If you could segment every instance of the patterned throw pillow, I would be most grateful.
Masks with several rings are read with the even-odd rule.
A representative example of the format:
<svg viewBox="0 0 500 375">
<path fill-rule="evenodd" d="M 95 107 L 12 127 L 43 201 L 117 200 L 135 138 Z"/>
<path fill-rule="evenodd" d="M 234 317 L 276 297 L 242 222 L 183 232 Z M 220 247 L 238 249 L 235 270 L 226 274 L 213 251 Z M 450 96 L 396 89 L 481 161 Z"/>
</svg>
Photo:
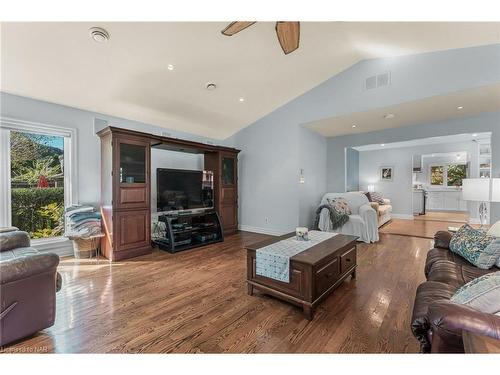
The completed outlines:
<svg viewBox="0 0 500 375">
<path fill-rule="evenodd" d="M 500 271 L 484 275 L 471 281 L 460 288 L 457 291 L 452 297 L 450 301 L 454 303 L 466 305 L 479 311 L 492 314 L 496 314 L 500 313 Z"/>
<path fill-rule="evenodd" d="M 490 269 L 495 263 L 500 256 L 500 240 L 488 235 L 484 232 L 473 228 L 467 224 L 464 224 L 452 237 L 450 243 L 450 250 L 455 253 L 461 256 L 474 265 L 482 269 Z"/>
<path fill-rule="evenodd" d="M 385 203 L 383 199 L 383 197 L 382 193 L 378 192 L 370 192 L 371 202 L 375 202 L 381 204 L 379 205 L 384 205 Z"/>
<path fill-rule="evenodd" d="M 348 203 L 345 198 L 339 197 L 337 198 L 329 198 L 327 199 L 328 203 L 329 204 L 340 214 L 351 215 L 352 213 L 349 207 Z"/>
</svg>

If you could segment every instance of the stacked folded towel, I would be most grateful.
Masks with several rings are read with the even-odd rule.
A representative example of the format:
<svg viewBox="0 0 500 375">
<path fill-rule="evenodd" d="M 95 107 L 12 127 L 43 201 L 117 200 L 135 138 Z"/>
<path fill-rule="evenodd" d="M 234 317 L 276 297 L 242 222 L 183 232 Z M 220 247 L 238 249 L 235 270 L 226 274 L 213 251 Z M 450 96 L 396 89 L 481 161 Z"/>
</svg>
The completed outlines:
<svg viewBox="0 0 500 375">
<path fill-rule="evenodd" d="M 66 229 L 65 235 L 68 237 L 86 238 L 97 235 L 101 233 L 101 214 L 95 211 L 94 207 L 80 205 L 82 206 L 70 206 L 65 209 Z"/>
</svg>

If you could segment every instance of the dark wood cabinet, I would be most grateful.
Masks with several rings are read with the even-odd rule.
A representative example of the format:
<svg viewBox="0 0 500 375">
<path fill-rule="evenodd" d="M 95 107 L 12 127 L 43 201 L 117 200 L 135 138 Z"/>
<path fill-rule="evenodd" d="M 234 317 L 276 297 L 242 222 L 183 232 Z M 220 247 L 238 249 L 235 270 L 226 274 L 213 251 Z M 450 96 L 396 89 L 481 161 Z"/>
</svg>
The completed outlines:
<svg viewBox="0 0 500 375">
<path fill-rule="evenodd" d="M 214 172 L 214 204 L 216 210 L 219 214 L 225 234 L 230 234 L 236 232 L 238 228 L 238 162 L 237 158 L 239 150 L 232 151 L 221 151 L 205 153 L 205 169 Z"/>
<path fill-rule="evenodd" d="M 108 128 L 98 133 L 101 138 L 101 209 L 106 235 L 101 246 L 103 255 L 112 260 L 122 260 L 151 252 L 150 239 L 150 225 L 151 220 L 150 209 L 150 140 L 144 137 L 132 135 L 119 129 Z"/>
<path fill-rule="evenodd" d="M 214 208 L 221 219 L 224 235 L 236 232 L 238 228 L 238 180 L 237 175 L 238 169 L 237 158 L 239 150 L 232 148 L 212 145 L 180 139 L 166 137 L 113 127 L 107 127 L 97 133 L 101 140 L 101 198 L 100 203 L 104 230 L 106 235 L 101 244 L 102 254 L 113 261 L 126 259 L 151 252 L 151 148 L 195 154 L 204 154 L 204 169 L 213 172 L 214 180 Z"/>
</svg>

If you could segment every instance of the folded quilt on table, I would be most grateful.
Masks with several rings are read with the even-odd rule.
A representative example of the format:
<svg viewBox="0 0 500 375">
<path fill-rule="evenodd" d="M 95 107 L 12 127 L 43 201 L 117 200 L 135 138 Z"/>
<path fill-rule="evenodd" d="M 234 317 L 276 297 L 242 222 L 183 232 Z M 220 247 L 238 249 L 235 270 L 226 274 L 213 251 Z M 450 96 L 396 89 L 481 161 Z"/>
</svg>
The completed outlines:
<svg viewBox="0 0 500 375">
<path fill-rule="evenodd" d="M 283 240 L 256 250 L 256 274 L 262 276 L 289 283 L 290 279 L 290 258 L 299 253 L 306 250 L 311 247 L 336 235 L 336 233 L 317 231 L 308 231 L 309 241 L 297 240 L 293 237 Z"/>
</svg>

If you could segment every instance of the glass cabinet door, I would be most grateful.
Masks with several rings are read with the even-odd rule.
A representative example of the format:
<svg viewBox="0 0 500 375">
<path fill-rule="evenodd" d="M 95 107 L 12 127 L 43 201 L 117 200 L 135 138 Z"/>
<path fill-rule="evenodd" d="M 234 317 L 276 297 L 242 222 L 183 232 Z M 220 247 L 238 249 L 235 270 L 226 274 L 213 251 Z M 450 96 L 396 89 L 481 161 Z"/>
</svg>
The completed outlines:
<svg viewBox="0 0 500 375">
<path fill-rule="evenodd" d="M 120 151 L 120 168 L 119 172 L 120 183 L 146 183 L 146 148 L 144 145 L 140 145 L 125 143 L 119 143 Z"/>
<path fill-rule="evenodd" d="M 222 183 L 224 185 L 234 185 L 235 183 L 235 161 L 234 157 L 223 156 L 222 159 L 222 173 L 221 171 Z"/>
</svg>

